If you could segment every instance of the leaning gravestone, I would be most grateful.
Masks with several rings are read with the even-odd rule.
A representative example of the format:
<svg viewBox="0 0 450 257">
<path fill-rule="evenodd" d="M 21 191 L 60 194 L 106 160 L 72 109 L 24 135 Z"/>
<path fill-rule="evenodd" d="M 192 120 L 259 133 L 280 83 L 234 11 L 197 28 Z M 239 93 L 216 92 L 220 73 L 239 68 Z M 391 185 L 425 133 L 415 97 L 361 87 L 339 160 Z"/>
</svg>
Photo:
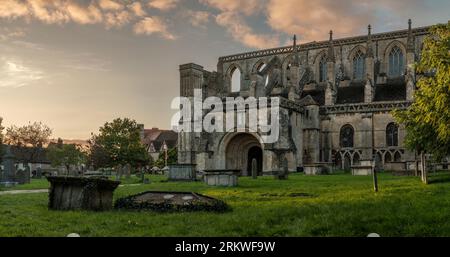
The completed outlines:
<svg viewBox="0 0 450 257">
<path fill-rule="evenodd" d="M 124 168 L 124 172 L 127 179 L 130 178 L 131 174 L 131 165 L 128 163 L 127 163 Z"/>
<path fill-rule="evenodd" d="M 62 176 L 48 176 L 47 179 L 51 184 L 49 194 L 48 208 L 54 210 L 88 210 L 101 211 L 110 210 L 112 207 L 113 191 L 117 188 L 120 183 L 119 181 L 114 181 L 110 180 L 105 177 L 101 178 Z"/>
</svg>

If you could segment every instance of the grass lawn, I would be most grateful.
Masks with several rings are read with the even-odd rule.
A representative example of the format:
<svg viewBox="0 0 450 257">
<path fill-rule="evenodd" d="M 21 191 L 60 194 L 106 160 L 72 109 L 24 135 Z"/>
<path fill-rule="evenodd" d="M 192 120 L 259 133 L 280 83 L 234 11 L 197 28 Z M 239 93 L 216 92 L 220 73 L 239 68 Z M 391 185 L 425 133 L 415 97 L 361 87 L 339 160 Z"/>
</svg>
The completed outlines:
<svg viewBox="0 0 450 257">
<path fill-rule="evenodd" d="M 353 176 L 346 174 L 319 176 L 290 175 L 288 180 L 282 181 L 276 180 L 272 177 L 261 177 L 256 180 L 245 177 L 239 178 L 239 186 L 235 188 L 219 188 L 207 186 L 201 182 L 166 182 L 163 176 L 150 176 L 151 183 L 146 185 L 119 187 L 115 192 L 115 199 L 147 190 L 178 191 L 193 191 L 221 199 L 228 203 L 234 210 L 223 214 L 202 212 L 180 213 L 169 213 L 113 211 L 100 213 L 77 211 L 48 211 L 47 206 L 47 193 L 12 195 L 0 195 L 0 236 L 64 236 L 70 233 L 78 233 L 82 236 L 365 236 L 373 231 L 383 236 L 450 236 L 450 174 L 441 174 L 430 177 L 431 184 L 423 185 L 418 177 L 393 176 L 389 174 L 379 174 L 379 193 L 374 193 L 372 189 L 372 180 L 370 176 Z M 21 187 L 21 189 L 42 188 L 47 186 L 45 180 L 40 180 Z"/>
</svg>

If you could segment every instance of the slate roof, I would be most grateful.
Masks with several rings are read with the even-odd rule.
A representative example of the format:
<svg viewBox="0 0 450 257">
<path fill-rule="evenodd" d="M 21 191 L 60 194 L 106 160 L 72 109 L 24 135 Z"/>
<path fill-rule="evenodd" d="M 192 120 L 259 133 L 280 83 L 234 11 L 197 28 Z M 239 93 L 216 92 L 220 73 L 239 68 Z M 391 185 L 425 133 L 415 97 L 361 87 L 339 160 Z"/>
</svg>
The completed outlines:
<svg viewBox="0 0 450 257">
<path fill-rule="evenodd" d="M 157 128 L 151 128 L 153 129 L 148 129 L 144 130 L 144 137 L 143 142 L 147 147 L 148 149 L 152 144 L 156 152 L 158 152 L 162 150 L 163 149 L 161 149 L 164 143 L 165 142 L 169 149 L 172 148 L 176 147 L 178 138 L 178 134 L 175 132 L 171 130 L 161 130 Z"/>
</svg>

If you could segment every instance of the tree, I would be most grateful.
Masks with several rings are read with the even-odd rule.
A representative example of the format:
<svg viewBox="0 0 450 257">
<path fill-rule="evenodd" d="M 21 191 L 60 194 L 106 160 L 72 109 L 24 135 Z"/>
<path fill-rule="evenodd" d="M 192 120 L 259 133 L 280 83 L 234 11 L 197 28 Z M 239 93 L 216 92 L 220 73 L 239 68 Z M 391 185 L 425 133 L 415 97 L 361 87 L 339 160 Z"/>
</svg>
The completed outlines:
<svg viewBox="0 0 450 257">
<path fill-rule="evenodd" d="M 110 122 L 105 123 L 104 126 L 99 128 L 99 135 L 93 134 L 89 142 L 90 146 L 90 154 L 89 158 L 91 163 L 97 168 L 113 167 L 119 164 L 124 165 L 128 163 L 135 167 L 146 165 L 149 160 L 149 156 L 144 146 L 141 141 L 140 134 L 140 126 L 133 120 L 126 118 L 122 119 L 118 118 Z"/>
<path fill-rule="evenodd" d="M 53 167 L 64 166 L 69 173 L 71 165 L 79 165 L 85 162 L 86 156 L 81 150 L 79 146 L 72 144 L 64 144 L 61 145 L 57 144 L 48 147 L 47 155 Z"/>
<path fill-rule="evenodd" d="M 177 164 L 177 148 L 174 147 L 174 148 L 169 149 L 167 152 L 167 165 Z M 165 153 L 163 150 L 159 155 L 157 160 L 154 163 L 154 165 L 160 168 L 166 167 L 165 166 Z"/>
<path fill-rule="evenodd" d="M 42 151 L 42 147 L 48 142 L 51 135 L 52 131 L 48 126 L 40 122 L 33 122 L 35 123 L 30 123 L 21 127 L 13 126 L 7 128 L 5 138 L 5 142 L 8 144 L 18 146 L 23 148 L 25 153 L 25 162 L 30 163 L 35 162 L 38 157 L 40 152 Z"/>
<path fill-rule="evenodd" d="M 416 66 L 416 71 L 420 76 L 414 96 L 414 101 L 408 109 L 404 110 L 395 110 L 393 113 L 398 122 L 404 124 L 407 134 L 406 133 L 405 143 L 408 148 L 412 150 L 416 150 L 421 156 L 422 168 L 422 181 L 427 184 L 427 178 L 425 160 L 425 153 L 431 153 L 437 161 L 450 153 L 450 50 L 450 21 L 446 24 L 442 24 L 434 26 L 430 29 L 430 34 L 424 41 L 422 55 L 420 61 Z"/>
<path fill-rule="evenodd" d="M 4 152 L 3 151 L 3 131 L 4 127 L 2 127 L 2 123 L 3 119 L 4 118 L 0 117 L 0 163 L 1 163 Z"/>
</svg>

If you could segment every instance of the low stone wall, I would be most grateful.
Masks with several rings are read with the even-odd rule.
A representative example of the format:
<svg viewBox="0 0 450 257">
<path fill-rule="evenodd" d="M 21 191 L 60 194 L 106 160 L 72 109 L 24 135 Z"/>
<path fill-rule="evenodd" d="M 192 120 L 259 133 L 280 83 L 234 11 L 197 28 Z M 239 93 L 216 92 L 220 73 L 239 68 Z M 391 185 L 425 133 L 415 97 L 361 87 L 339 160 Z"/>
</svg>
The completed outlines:
<svg viewBox="0 0 450 257">
<path fill-rule="evenodd" d="M 120 183 L 119 181 L 113 181 L 106 178 L 73 177 L 68 176 L 48 176 L 47 180 L 51 183 L 49 195 L 49 200 L 48 207 L 52 210 L 88 210 L 101 211 L 110 210 L 112 207 L 113 191 L 117 188 Z"/>
<path fill-rule="evenodd" d="M 168 179 L 174 181 L 181 181 L 179 180 L 191 181 L 196 179 L 196 176 L 195 165 L 189 164 L 178 164 L 176 165 L 170 165 L 169 168 L 168 175 Z"/>
<path fill-rule="evenodd" d="M 204 174 L 204 180 L 207 185 L 214 186 L 229 186 L 227 187 L 237 186 L 238 182 L 238 177 L 240 173 L 240 170 L 205 170 L 203 174 Z"/>
</svg>

